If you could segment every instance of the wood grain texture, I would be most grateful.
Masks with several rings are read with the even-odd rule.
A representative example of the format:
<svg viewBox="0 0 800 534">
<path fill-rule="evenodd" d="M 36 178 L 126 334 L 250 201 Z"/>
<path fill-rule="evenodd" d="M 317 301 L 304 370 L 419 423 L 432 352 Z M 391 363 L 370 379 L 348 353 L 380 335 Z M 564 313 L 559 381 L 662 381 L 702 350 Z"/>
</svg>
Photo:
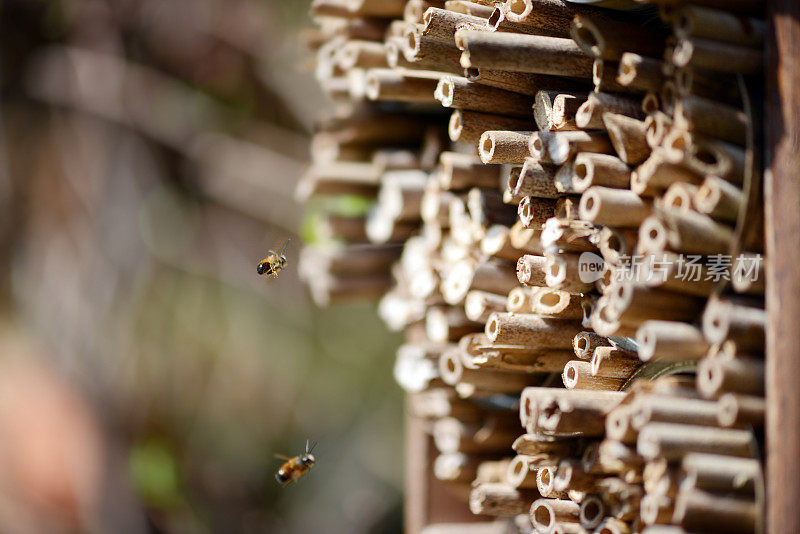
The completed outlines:
<svg viewBox="0 0 800 534">
<path fill-rule="evenodd" d="M 796 319 L 800 313 L 800 212 L 796 209 L 800 201 L 800 186 L 798 172 L 800 165 L 800 59 L 797 52 L 800 47 L 800 5 L 792 0 L 769 0 L 768 5 L 768 22 L 769 26 L 767 84 L 767 164 L 769 172 L 765 176 L 766 187 L 767 251 L 771 261 L 767 265 L 767 303 L 769 316 L 767 338 L 767 432 L 767 530 L 772 533 L 800 532 L 800 515 L 797 511 L 797 503 L 800 497 L 800 400 L 795 389 L 800 379 L 800 355 L 795 349 L 800 341 L 800 333 Z"/>
</svg>

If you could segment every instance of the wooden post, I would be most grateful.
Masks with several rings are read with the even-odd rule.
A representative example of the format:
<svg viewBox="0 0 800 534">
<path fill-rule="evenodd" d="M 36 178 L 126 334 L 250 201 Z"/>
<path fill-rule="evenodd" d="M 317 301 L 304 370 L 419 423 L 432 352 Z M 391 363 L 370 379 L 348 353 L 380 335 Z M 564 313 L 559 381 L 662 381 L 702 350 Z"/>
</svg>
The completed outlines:
<svg viewBox="0 0 800 534">
<path fill-rule="evenodd" d="M 800 381 L 800 356 L 796 349 L 800 341 L 800 331 L 797 327 L 797 318 L 800 314 L 800 212 L 796 209 L 800 201 L 800 55 L 800 4 L 794 0 L 769 0 L 768 5 L 768 22 L 769 26 L 768 51 L 766 127 L 767 142 L 765 186 L 767 237 L 767 302 L 769 317 L 767 333 L 767 433 L 767 531 L 771 534 L 800 532 L 800 513 L 797 508 L 800 495 L 800 399 L 797 394 L 797 385 Z"/>
</svg>

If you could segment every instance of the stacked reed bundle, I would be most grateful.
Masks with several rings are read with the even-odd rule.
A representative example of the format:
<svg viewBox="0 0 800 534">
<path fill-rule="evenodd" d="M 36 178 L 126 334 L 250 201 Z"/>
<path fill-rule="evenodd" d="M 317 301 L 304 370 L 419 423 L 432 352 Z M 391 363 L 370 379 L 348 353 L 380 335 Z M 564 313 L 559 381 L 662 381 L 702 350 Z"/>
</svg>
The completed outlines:
<svg viewBox="0 0 800 534">
<path fill-rule="evenodd" d="M 751 458 L 757 452 L 763 418 L 763 278 L 751 275 L 763 249 L 754 131 L 745 90 L 760 67 L 763 27 L 756 2 L 742 0 L 726 8 L 665 4 L 650 11 L 622 12 L 553 0 L 400 2 L 378 13 L 339 0 L 314 2 L 326 38 L 318 51 L 317 77 L 338 104 L 334 118 L 320 122 L 313 169 L 300 188 L 309 195 L 352 193 L 375 198 L 372 208 L 343 239 L 388 247 L 403 243 L 400 259 L 391 269 L 395 286 L 382 297 L 378 312 L 392 329 L 405 331 L 407 340 L 397 353 L 396 379 L 410 394 L 411 415 L 425 421 L 438 455 L 431 467 L 435 477 L 466 499 L 473 514 L 503 518 L 521 532 L 659 532 L 659 525 L 672 525 L 670 531 L 753 532 L 762 512 L 756 503 L 760 464 Z M 366 38 L 354 30 L 367 23 L 383 28 Z M 474 531 L 495 532 L 499 524 L 485 523 Z"/>
</svg>

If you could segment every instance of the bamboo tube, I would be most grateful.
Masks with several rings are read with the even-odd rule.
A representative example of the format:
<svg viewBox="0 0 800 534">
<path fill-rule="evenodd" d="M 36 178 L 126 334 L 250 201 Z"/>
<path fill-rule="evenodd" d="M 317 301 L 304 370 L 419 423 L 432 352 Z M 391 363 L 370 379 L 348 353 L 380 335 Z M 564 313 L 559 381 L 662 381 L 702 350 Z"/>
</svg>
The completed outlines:
<svg viewBox="0 0 800 534">
<path fill-rule="evenodd" d="M 597 528 L 600 524 L 605 516 L 606 509 L 602 500 L 597 495 L 590 495 L 580 503 L 580 507 L 579 520 L 583 528 L 590 530 Z"/>
<path fill-rule="evenodd" d="M 512 314 L 499 312 L 491 315 L 486 325 L 486 333 L 492 343 L 514 345 L 531 345 L 543 348 L 570 348 L 572 339 L 580 330 L 580 326 L 574 322 L 555 319 L 545 319 L 529 314 Z"/>
<path fill-rule="evenodd" d="M 559 462 L 555 476 L 553 479 L 553 486 L 558 491 L 576 490 L 577 491 L 588 491 L 593 489 L 596 480 L 596 476 L 585 471 L 578 460 L 569 458 Z"/>
<path fill-rule="evenodd" d="M 602 186 L 614 188 L 628 188 L 630 184 L 630 169 L 620 158 L 607 154 L 599 154 L 587 152 L 578 154 L 573 165 L 574 173 L 572 181 L 572 191 L 579 193 L 586 191 L 591 186 Z"/>
<path fill-rule="evenodd" d="M 506 309 L 508 312 L 519 313 L 528 313 L 533 311 L 532 303 L 535 294 L 543 288 L 536 287 L 519 287 L 511 290 L 507 298 Z"/>
<path fill-rule="evenodd" d="M 673 515 L 674 508 L 672 499 L 663 495 L 651 494 L 646 494 L 642 499 L 640 506 L 640 515 L 643 522 L 647 525 L 670 523 Z"/>
<path fill-rule="evenodd" d="M 662 86 L 664 80 L 662 70 L 662 62 L 656 59 L 647 57 L 631 52 L 624 52 L 621 56 L 619 63 L 619 67 L 617 81 L 623 86 L 645 91 L 658 91 Z"/>
<path fill-rule="evenodd" d="M 645 120 L 646 136 L 646 140 L 649 146 L 653 149 L 660 146 L 671 128 L 673 122 L 672 117 L 660 111 L 654 111 L 647 116 Z"/>
<path fill-rule="evenodd" d="M 504 262 L 492 261 L 485 261 L 475 264 L 468 260 L 464 260 L 456 263 L 447 273 L 443 279 L 440 290 L 447 303 L 455 305 L 462 302 L 470 289 L 484 291 L 497 294 L 505 294 L 518 284 L 515 270 Z"/>
<path fill-rule="evenodd" d="M 639 346 L 639 357 L 644 361 L 669 361 L 698 360 L 704 357 L 710 346 L 703 336 L 702 331 L 695 326 L 685 323 L 670 321 L 648 320 L 641 325 L 637 331 L 636 340 Z"/>
<path fill-rule="evenodd" d="M 335 17 L 347 17 L 351 16 L 349 8 L 349 4 L 342 0 L 313 0 L 310 9 L 311 15 L 315 17 L 322 17 L 326 16 Z"/>
<path fill-rule="evenodd" d="M 728 253 L 734 238 L 733 232 L 730 228 L 715 221 L 706 215 L 693 212 L 676 212 L 669 210 L 660 210 L 659 215 L 667 229 L 667 238 L 671 249 L 675 251 L 690 254 L 700 254 L 707 255 Z"/>
<path fill-rule="evenodd" d="M 457 398 L 452 388 L 445 388 L 439 387 L 410 395 L 410 412 L 416 417 L 428 419 L 436 419 L 449 416 L 468 421 L 478 420 L 482 416 L 483 410 L 472 401 Z"/>
<path fill-rule="evenodd" d="M 455 341 L 459 339 L 464 335 L 476 331 L 477 323 L 468 319 L 461 308 L 453 308 L 433 307 L 428 310 L 426 314 L 426 329 L 429 339 L 435 342 L 443 343 L 449 341 Z"/>
<path fill-rule="evenodd" d="M 575 125 L 575 116 L 579 108 L 588 98 L 590 94 L 583 92 L 565 92 L 554 90 L 541 90 L 536 93 L 534 108 L 534 118 L 539 129 L 548 132 L 560 130 L 577 130 L 579 126 Z"/>
<path fill-rule="evenodd" d="M 536 499 L 530 507 L 530 517 L 533 525 L 537 532 L 551 532 L 557 522 L 562 522 L 579 523 L 580 505 L 568 499 Z"/>
<path fill-rule="evenodd" d="M 458 28 L 465 27 L 473 29 L 480 29 L 486 26 L 486 19 L 481 17 L 464 13 L 460 13 L 435 7 L 431 7 L 426 10 L 422 16 L 422 27 L 421 32 L 423 36 L 432 39 L 449 43 L 453 43 L 455 33 Z"/>
<path fill-rule="evenodd" d="M 688 5 L 680 8 L 671 15 L 676 32 L 682 35 L 757 47 L 763 43 L 766 32 L 765 22 L 759 18 L 738 16 L 723 9 L 716 9 L 695 5 Z"/>
<path fill-rule="evenodd" d="M 509 465 L 507 477 L 506 477 L 508 484 L 515 488 L 534 489 L 537 487 L 537 472 L 530 464 L 527 456 L 518 455 L 511 460 Z"/>
<path fill-rule="evenodd" d="M 680 98 L 677 102 L 675 112 L 675 123 L 688 130 L 743 146 L 746 140 L 747 119 L 743 112 L 739 109 L 704 98 L 692 95 Z"/>
<path fill-rule="evenodd" d="M 482 134 L 478 143 L 478 151 L 482 162 L 486 164 L 523 164 L 529 155 L 528 144 L 530 138 L 531 132 L 521 132 L 494 130 L 492 131 L 487 131 Z"/>
<path fill-rule="evenodd" d="M 662 456 L 668 460 L 677 460 L 691 452 L 713 453 L 739 457 L 750 457 L 754 452 L 753 436 L 750 432 L 741 430 L 723 429 L 672 423 L 650 423 L 640 430 L 637 448 L 640 455 L 647 459 L 654 459 Z"/>
<path fill-rule="evenodd" d="M 674 183 L 683 182 L 694 184 L 701 182 L 702 176 L 692 169 L 679 163 L 671 163 L 663 151 L 659 148 L 653 151 L 647 160 L 640 165 L 634 172 L 631 179 L 631 190 L 642 196 L 651 196 L 662 191 Z"/>
<path fill-rule="evenodd" d="M 440 186 L 446 190 L 462 190 L 474 187 L 487 188 L 496 188 L 499 183 L 499 175 L 496 169 L 483 165 L 478 157 L 468 154 L 452 152 L 442 152 L 439 156 L 439 170 L 438 177 Z"/>
<path fill-rule="evenodd" d="M 421 216 L 427 225 L 437 225 L 445 228 L 449 228 L 449 205 L 457 195 L 447 191 L 441 191 L 438 180 L 429 180 L 421 202 Z"/>
<path fill-rule="evenodd" d="M 540 239 L 542 230 L 535 228 L 525 228 L 519 221 L 511 227 L 509 234 L 509 240 L 514 247 L 527 252 L 540 254 L 542 250 Z"/>
<path fill-rule="evenodd" d="M 699 188 L 697 185 L 680 182 L 675 182 L 669 186 L 660 199 L 660 205 L 665 209 L 677 211 L 689 211 L 692 209 L 693 199 Z"/>
<path fill-rule="evenodd" d="M 720 141 L 693 134 L 675 127 L 664 139 L 664 155 L 670 162 L 682 164 L 700 175 L 712 175 L 733 183 L 738 184 L 742 182 L 745 164 L 745 152 L 741 147 Z"/>
<path fill-rule="evenodd" d="M 544 453 L 555 457 L 570 456 L 576 452 L 578 441 L 570 439 L 561 439 L 537 434 L 530 433 L 519 436 L 511 447 L 519 454 L 532 456 Z"/>
<path fill-rule="evenodd" d="M 363 16 L 394 18 L 402 17 L 403 16 L 406 0 L 347 0 L 346 3 L 350 12 Z"/>
<path fill-rule="evenodd" d="M 545 24 L 540 21 L 519 21 L 515 22 L 511 21 L 507 18 L 507 10 L 500 6 L 496 7 L 487 21 L 487 29 L 490 31 L 505 31 L 517 33 L 537 35 L 543 35 L 555 37 L 569 37 L 569 27 L 567 21 L 563 21 L 556 19 L 551 19 Z"/>
<path fill-rule="evenodd" d="M 474 479 L 480 459 L 474 456 L 470 456 L 463 453 L 448 453 L 438 455 L 434 461 L 433 466 L 433 472 L 435 477 L 440 480 L 455 481 L 469 483 Z"/>
<path fill-rule="evenodd" d="M 530 196 L 523 197 L 518 206 L 518 215 L 523 227 L 530 228 L 540 228 L 547 220 L 555 215 L 556 201 L 551 199 L 538 198 Z"/>
<path fill-rule="evenodd" d="M 381 43 L 370 41 L 351 40 L 346 43 L 341 50 L 338 57 L 338 61 L 343 69 L 348 70 L 355 68 L 379 68 L 388 67 L 384 45 Z"/>
<path fill-rule="evenodd" d="M 697 385 L 698 391 L 706 398 L 716 397 L 723 393 L 728 392 L 753 395 L 764 395 L 764 361 L 757 360 L 706 358 L 698 364 Z"/>
<path fill-rule="evenodd" d="M 403 38 L 402 52 L 405 59 L 415 67 L 436 71 L 460 74 L 461 70 L 459 64 L 460 52 L 452 42 L 445 42 L 423 36 L 421 27 L 412 25 L 406 28 Z"/>
<path fill-rule="evenodd" d="M 764 398 L 759 396 L 738 395 L 738 394 L 729 393 L 720 396 L 718 403 L 718 421 L 721 426 L 732 428 L 741 428 L 751 426 L 757 428 L 763 427 L 764 423 L 766 404 Z"/>
<path fill-rule="evenodd" d="M 516 210 L 511 206 L 503 202 L 502 194 L 499 190 L 495 189 L 472 188 L 467 195 L 467 206 L 470 217 L 474 224 L 482 230 L 493 224 L 497 224 L 512 225 L 516 220 Z"/>
<path fill-rule="evenodd" d="M 434 97 L 445 107 L 463 109 L 494 114 L 525 117 L 530 115 L 532 111 L 533 101 L 531 97 L 485 85 L 469 82 L 466 78 L 453 76 L 444 76 L 435 88 Z"/>
<path fill-rule="evenodd" d="M 568 36 L 571 16 L 574 10 L 563 2 L 538 2 L 534 0 L 523 1 L 519 0 L 507 1 L 499 7 L 509 20 L 532 27 L 537 28 L 537 33 Z"/>
<path fill-rule="evenodd" d="M 629 86 L 624 86 L 619 83 L 617 79 L 617 74 L 619 66 L 616 62 L 599 59 L 596 58 L 593 63 L 593 80 L 595 93 L 640 93 L 646 91 Z"/>
<path fill-rule="evenodd" d="M 620 442 L 609 439 L 605 439 L 600 443 L 598 451 L 598 462 L 603 471 L 619 475 L 635 476 L 635 481 L 639 481 L 638 475 L 631 472 L 641 472 L 643 464 L 642 458 L 638 456 L 635 449 Z M 619 479 L 606 479 L 599 482 L 599 489 L 611 495 L 618 493 L 614 498 L 620 502 L 612 503 L 612 514 L 617 515 L 613 508 L 619 509 L 628 508 L 639 504 L 626 502 L 629 498 L 629 484 Z M 640 493 L 641 488 L 636 487 Z"/>
<path fill-rule="evenodd" d="M 645 56 L 658 57 L 662 55 L 664 46 L 664 35 L 659 28 L 633 24 L 604 17 L 595 18 L 579 14 L 573 18 L 570 35 L 580 48 L 587 54 L 596 58 L 618 61 L 624 52 L 636 52 Z"/>
<path fill-rule="evenodd" d="M 612 311 L 623 323 L 639 325 L 647 320 L 688 321 L 692 320 L 698 316 L 702 308 L 702 303 L 699 299 L 678 293 L 657 289 L 653 289 L 631 283 L 625 282 L 617 285 L 610 296 Z"/>
<path fill-rule="evenodd" d="M 763 476 L 761 465 L 757 459 L 739 458 L 714 454 L 691 453 L 684 456 L 682 460 L 682 469 L 686 476 L 685 483 L 687 487 L 714 492 L 733 492 L 743 494 L 754 495 Z"/>
<path fill-rule="evenodd" d="M 505 484 L 505 479 L 510 461 L 510 457 L 498 460 L 486 460 L 480 463 L 477 470 L 475 481 L 473 481 L 473 487 L 476 486 L 487 483 L 492 484 L 498 483 Z"/>
<path fill-rule="evenodd" d="M 759 519 L 759 510 L 755 502 L 749 499 L 720 496 L 698 490 L 693 490 L 678 494 L 676 502 L 673 520 L 686 529 L 704 531 L 746 534 L 754 533 Z"/>
<path fill-rule="evenodd" d="M 552 249 L 557 248 L 565 251 L 578 252 L 597 251 L 595 244 L 597 229 L 594 225 L 585 221 L 563 218 L 562 215 L 570 216 L 569 213 L 559 213 L 557 210 L 556 217 L 548 219 L 545 223 L 540 238 L 542 247 Z M 575 206 L 569 206 L 571 210 L 575 211 Z M 557 203 L 557 209 L 561 207 Z"/>
<path fill-rule="evenodd" d="M 488 19 L 494 9 L 494 6 L 490 4 L 484 4 L 471 1 L 461 0 L 449 0 L 445 2 L 445 9 L 459 13 L 462 13 L 477 16 L 483 18 Z"/>
<path fill-rule="evenodd" d="M 347 20 L 341 20 L 342 24 L 335 31 L 335 35 L 348 39 L 371 41 L 380 41 L 385 37 L 389 23 L 386 19 L 370 18 L 352 18 Z"/>
<path fill-rule="evenodd" d="M 450 417 L 435 421 L 432 428 L 432 433 L 436 447 L 441 453 L 453 453 L 457 452 L 470 453 L 482 453 L 501 452 L 509 448 L 515 437 L 516 431 L 509 427 L 507 422 L 496 418 L 477 424 L 468 424 Z"/>
<path fill-rule="evenodd" d="M 731 74 L 740 74 L 751 75 L 760 72 L 763 66 L 763 54 L 760 48 L 755 48 L 700 38 L 686 37 L 679 39 L 672 55 L 672 63 L 680 68 L 704 69 Z M 732 62 L 731 58 L 736 58 Z"/>
<path fill-rule="evenodd" d="M 545 280 L 548 287 L 572 293 L 585 293 L 591 291 L 594 287 L 592 282 L 582 279 L 580 270 L 581 268 L 580 255 L 571 253 L 562 253 L 560 254 L 547 254 L 546 276 Z"/>
<path fill-rule="evenodd" d="M 559 165 L 563 164 L 573 156 L 580 152 L 609 153 L 613 150 L 608 136 L 603 132 L 568 131 L 548 133 L 541 132 L 531 137 L 529 148 L 533 157 L 539 157 L 541 161 L 554 163 Z M 544 154 L 545 159 L 541 159 Z"/>
<path fill-rule="evenodd" d="M 736 106 L 741 105 L 742 95 L 739 87 L 732 76 L 721 73 L 711 73 L 699 69 L 681 68 L 675 70 L 673 77 L 674 85 L 677 95 L 682 96 L 693 95 L 723 102 L 727 104 Z"/>
<path fill-rule="evenodd" d="M 519 407 L 519 416 L 521 425 L 528 433 L 532 434 L 536 432 L 538 423 L 539 409 L 539 399 L 536 391 L 531 388 L 526 388 L 521 393 Z M 526 445 L 524 449 L 527 452 L 522 452 L 516 448 L 513 448 L 520 454 L 532 454 L 530 445 Z M 537 447 L 534 452 L 539 452 Z"/>
<path fill-rule="evenodd" d="M 700 212 L 719 220 L 735 222 L 746 203 L 743 192 L 735 186 L 724 180 L 715 176 L 707 176 L 695 195 L 693 201 L 695 208 Z"/>
<path fill-rule="evenodd" d="M 573 91 L 587 88 L 583 82 L 551 75 L 472 67 L 464 69 L 464 76 L 470 81 L 534 97 L 542 89 L 558 91 Z"/>
<path fill-rule="evenodd" d="M 384 213 L 396 221 L 419 221 L 422 195 L 428 178 L 428 173 L 417 170 L 402 170 L 398 171 L 388 171 L 384 173 L 378 197 L 378 204 Z"/>
<path fill-rule="evenodd" d="M 567 389 L 604 390 L 618 391 L 624 383 L 625 379 L 595 375 L 591 374 L 592 366 L 590 362 L 575 360 L 568 363 L 564 368 L 562 375 L 562 381 Z"/>
<path fill-rule="evenodd" d="M 451 116 L 448 129 L 449 137 L 453 141 L 476 144 L 483 133 L 488 130 L 504 130 L 521 131 L 530 127 L 530 120 L 502 115 L 495 115 L 460 109 L 456 109 Z"/>
<path fill-rule="evenodd" d="M 435 103 L 434 92 L 443 74 L 423 71 L 406 71 L 394 69 L 370 69 L 367 74 L 366 85 L 366 95 L 370 100 L 381 101 L 395 101 L 425 103 Z"/>
<path fill-rule="evenodd" d="M 543 74 L 582 79 L 592 79 L 592 59 L 584 54 L 578 46 L 570 39 L 542 36 L 468 30 L 458 30 L 455 37 L 457 46 L 462 50 L 461 64 L 465 69 L 474 67 Z"/>
<path fill-rule="evenodd" d="M 577 357 L 584 360 L 589 360 L 593 355 L 596 348 L 601 347 L 613 347 L 613 342 L 606 337 L 589 331 L 585 331 L 577 334 L 573 340 L 573 348 Z"/>
<path fill-rule="evenodd" d="M 532 196 L 530 197 L 553 199 L 557 198 L 561 195 L 556 189 L 553 181 L 554 175 L 554 167 L 547 165 L 543 165 L 534 158 L 529 157 L 525 159 L 522 167 L 516 175 L 512 174 L 515 180 L 510 180 L 508 186 L 510 190 L 513 186 L 513 193 L 514 197 L 519 197 Z"/>
<path fill-rule="evenodd" d="M 608 414 L 605 421 L 607 438 L 627 444 L 635 444 L 638 434 L 631 424 L 632 408 L 632 404 L 621 404 Z"/>
<path fill-rule="evenodd" d="M 557 499 L 566 498 L 567 494 L 566 491 L 557 491 L 554 486 L 554 481 L 557 467 L 548 465 L 539 467 L 536 474 L 536 486 L 541 496 L 546 498 Z"/>
<path fill-rule="evenodd" d="M 503 516 L 511 516 L 523 513 L 527 510 L 529 499 L 536 497 L 536 492 L 516 489 L 506 484 L 484 483 L 473 488 L 470 494 L 469 505 L 473 514 Z"/>
<path fill-rule="evenodd" d="M 483 254 L 507 261 L 516 262 L 524 252 L 512 246 L 509 239 L 509 228 L 503 225 L 491 225 L 486 231 L 480 245 Z"/>
<path fill-rule="evenodd" d="M 727 339 L 733 340 L 742 351 L 763 351 L 766 323 L 766 314 L 763 309 L 720 298 L 713 298 L 708 301 L 703 317 L 703 334 L 710 343 L 721 343 Z"/>
<path fill-rule="evenodd" d="M 636 227 L 653 212 L 651 205 L 632 192 L 625 190 L 596 186 L 592 186 L 582 194 L 579 211 L 580 217 L 593 223 L 619 227 Z"/>
<path fill-rule="evenodd" d="M 635 355 L 625 351 L 619 350 L 614 347 L 598 347 L 595 350 L 591 360 L 591 372 L 592 376 L 600 376 L 623 379 L 627 380 L 641 365 L 641 361 Z"/>
<path fill-rule="evenodd" d="M 516 270 L 517 274 L 517 278 L 521 284 L 529 286 L 538 286 L 540 287 L 545 285 L 545 269 L 547 262 L 546 257 L 527 254 L 518 258 Z M 533 309 L 533 301 L 531 296 L 531 312 Z"/>
<path fill-rule="evenodd" d="M 631 229 L 624 229 L 608 227 L 603 227 L 598 236 L 598 242 L 597 244 L 599 251 L 607 265 L 620 265 L 624 259 L 631 256 L 636 247 L 638 239 L 638 231 Z"/>
<path fill-rule="evenodd" d="M 480 354 L 480 347 L 488 343 L 488 339 L 483 333 L 478 332 L 467 334 L 458 340 L 458 346 L 460 353 L 462 363 L 466 368 L 475 369 L 479 367 L 475 365 L 474 366 L 472 358 Z"/>
<path fill-rule="evenodd" d="M 591 93 L 586 102 L 581 105 L 575 116 L 575 122 L 578 127 L 582 129 L 595 130 L 604 128 L 603 115 L 605 112 L 625 115 L 637 119 L 643 119 L 644 115 L 641 108 L 641 102 L 634 98 L 627 97 L 606 93 Z"/>
<path fill-rule="evenodd" d="M 718 407 L 716 402 L 669 395 L 651 395 L 640 396 L 632 409 L 631 422 L 633 428 L 639 430 L 649 423 L 659 422 L 668 423 L 681 423 L 708 426 L 716 426 Z"/>
<path fill-rule="evenodd" d="M 575 161 L 573 157 L 557 169 L 554 179 L 555 187 L 561 193 L 576 193 L 573 189 L 573 184 L 575 175 L 574 165 Z"/>
<path fill-rule="evenodd" d="M 488 317 L 492 312 L 505 310 L 506 298 L 505 296 L 472 289 L 467 295 L 465 299 L 465 314 L 470 320 L 484 322 L 488 319 Z"/>
<path fill-rule="evenodd" d="M 608 517 L 601 522 L 594 534 L 629 534 L 632 532 L 629 526 L 626 522 L 616 518 Z"/>
<path fill-rule="evenodd" d="M 531 310 L 538 315 L 546 316 L 563 319 L 581 320 L 584 316 L 584 310 L 589 300 L 563 291 L 548 288 L 540 290 L 532 297 Z"/>
<path fill-rule="evenodd" d="M 625 395 L 617 391 L 606 390 L 566 389 L 565 393 L 541 401 L 537 423 L 537 428 L 543 433 L 558 436 L 577 436 L 598 437 L 603 435 L 605 430 L 604 417 L 606 412 L 613 408 L 615 401 L 604 401 L 604 395 Z"/>
</svg>

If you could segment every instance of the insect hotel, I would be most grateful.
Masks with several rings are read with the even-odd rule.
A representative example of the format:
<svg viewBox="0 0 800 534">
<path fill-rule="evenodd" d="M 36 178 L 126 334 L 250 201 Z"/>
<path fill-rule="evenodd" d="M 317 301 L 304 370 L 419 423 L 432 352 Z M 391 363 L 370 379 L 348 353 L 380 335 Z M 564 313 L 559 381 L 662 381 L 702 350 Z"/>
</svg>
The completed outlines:
<svg viewBox="0 0 800 534">
<path fill-rule="evenodd" d="M 590 533 L 628 534 L 800 532 L 800 409 L 797 396 L 800 281 L 797 66 L 800 37 L 795 2 L 744 0 L 506 0 L 314 0 L 311 10 L 318 27 L 306 36 L 316 55 L 315 76 L 334 104 L 317 123 L 310 169 L 296 190 L 303 200 L 342 195 L 368 198 L 371 206 L 364 214 L 323 213 L 324 231 L 332 243 L 304 248 L 301 268 L 315 301 L 323 305 L 350 298 L 372 297 L 388 328 L 406 333 L 396 355 L 395 379 L 407 393 L 406 464 L 406 531 L 412 534 Z"/>
</svg>

